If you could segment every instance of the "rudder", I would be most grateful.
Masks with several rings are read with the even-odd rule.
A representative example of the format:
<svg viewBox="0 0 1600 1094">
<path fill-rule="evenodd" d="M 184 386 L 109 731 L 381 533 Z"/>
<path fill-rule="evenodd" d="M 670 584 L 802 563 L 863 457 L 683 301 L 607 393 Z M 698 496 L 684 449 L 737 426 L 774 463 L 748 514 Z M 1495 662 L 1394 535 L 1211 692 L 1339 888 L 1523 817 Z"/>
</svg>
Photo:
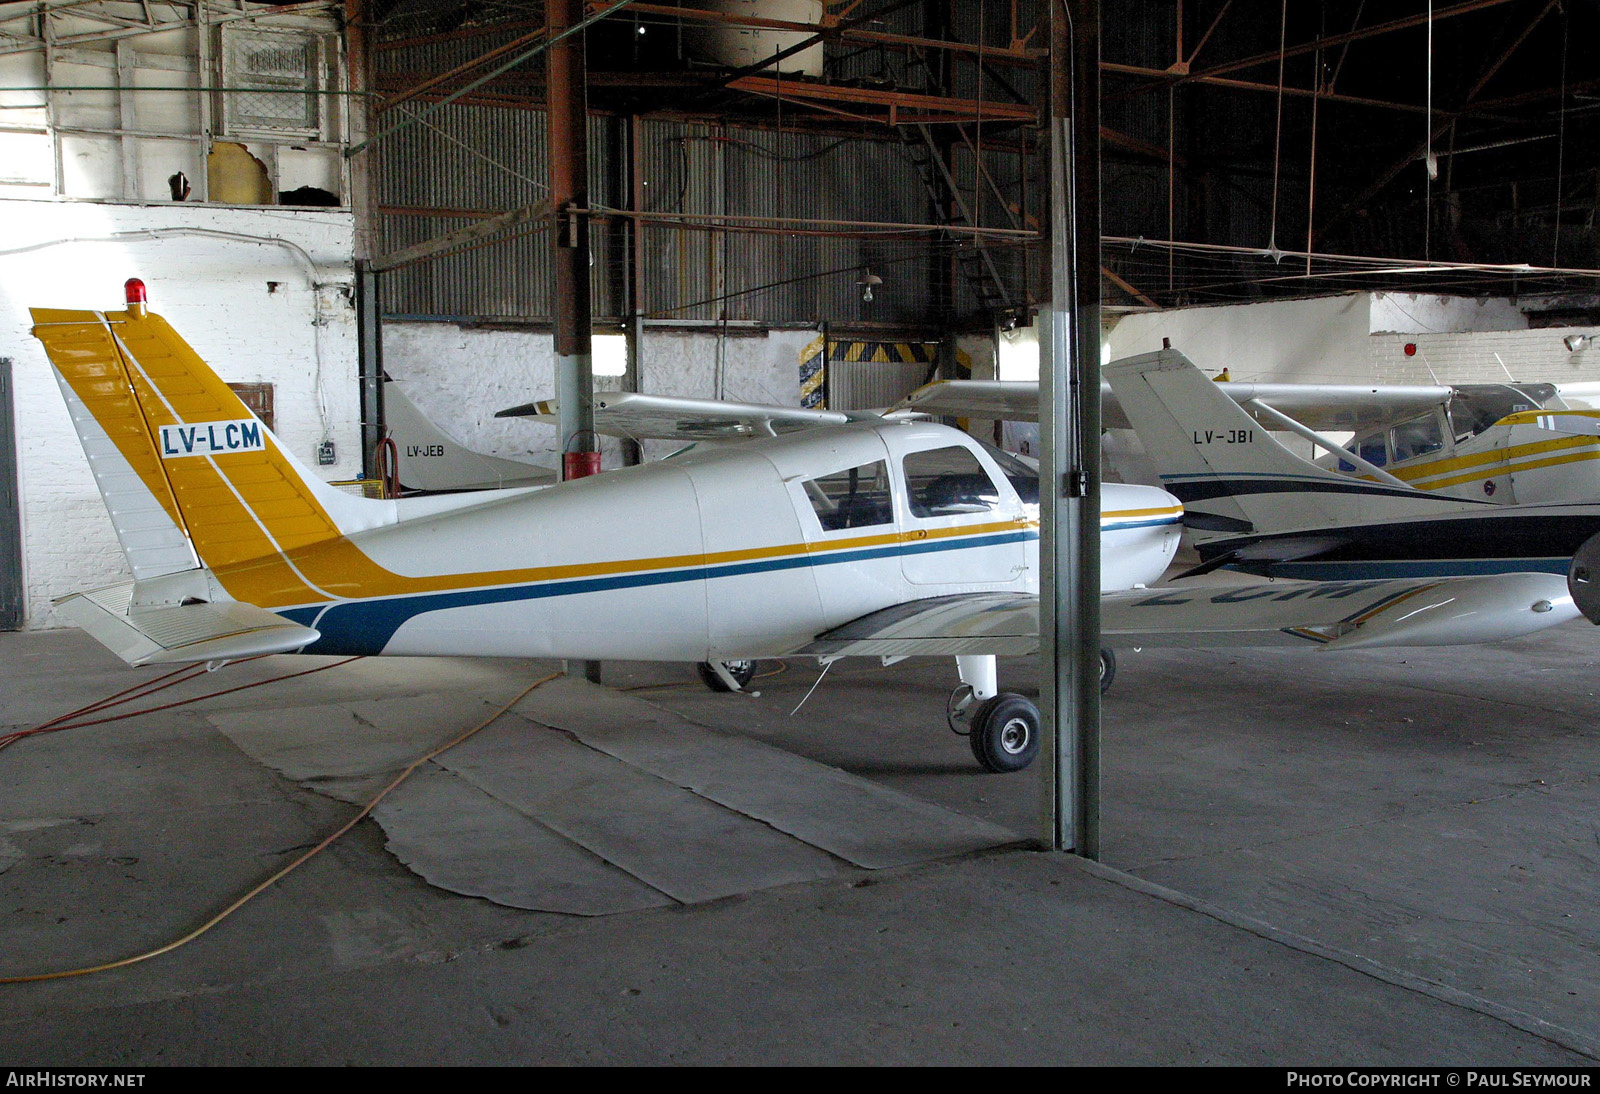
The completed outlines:
<svg viewBox="0 0 1600 1094">
<path fill-rule="evenodd" d="M 1179 351 L 1168 349 L 1111 362 L 1103 371 L 1127 417 L 1160 472 L 1163 486 L 1183 501 L 1192 526 L 1205 529 L 1209 517 L 1215 530 L 1268 532 L 1335 525 L 1351 520 L 1362 495 L 1413 496 L 1418 492 L 1350 479 L 1305 460 L 1287 449 Z"/>
<path fill-rule="evenodd" d="M 394 521 L 395 504 L 351 497 L 320 481 L 298 462 L 166 321 L 133 302 L 125 313 L 33 309 L 34 330 L 54 365 L 80 437 L 137 580 L 204 564 L 211 569 L 228 568 Z"/>
</svg>

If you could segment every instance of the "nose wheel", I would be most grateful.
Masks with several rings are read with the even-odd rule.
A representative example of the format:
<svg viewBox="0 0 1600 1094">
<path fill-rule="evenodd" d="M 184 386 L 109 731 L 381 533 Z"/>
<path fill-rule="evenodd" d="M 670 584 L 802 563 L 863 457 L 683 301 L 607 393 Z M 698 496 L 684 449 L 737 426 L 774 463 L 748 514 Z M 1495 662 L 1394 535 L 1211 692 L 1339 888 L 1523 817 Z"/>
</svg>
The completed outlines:
<svg viewBox="0 0 1600 1094">
<path fill-rule="evenodd" d="M 1040 717 L 1037 707 L 1024 696 L 1014 693 L 1000 693 L 978 705 L 972 714 L 968 737 L 974 757 L 985 770 L 995 773 L 1008 773 L 1022 770 L 1030 765 L 1038 753 L 1040 738 Z"/>
<path fill-rule="evenodd" d="M 1036 705 L 1026 697 L 1016 693 L 992 693 L 993 676 L 974 673 L 976 684 L 964 681 L 952 691 L 946 706 L 947 724 L 953 732 L 967 737 L 974 757 L 985 770 L 995 773 L 1008 773 L 1026 769 L 1037 756 L 1040 745 L 1040 714 Z M 1112 650 L 1103 648 L 1100 652 L 1099 687 L 1102 695 L 1110 688 L 1116 673 L 1116 659 Z M 988 698 L 979 698 L 983 690 L 992 690 Z"/>
</svg>

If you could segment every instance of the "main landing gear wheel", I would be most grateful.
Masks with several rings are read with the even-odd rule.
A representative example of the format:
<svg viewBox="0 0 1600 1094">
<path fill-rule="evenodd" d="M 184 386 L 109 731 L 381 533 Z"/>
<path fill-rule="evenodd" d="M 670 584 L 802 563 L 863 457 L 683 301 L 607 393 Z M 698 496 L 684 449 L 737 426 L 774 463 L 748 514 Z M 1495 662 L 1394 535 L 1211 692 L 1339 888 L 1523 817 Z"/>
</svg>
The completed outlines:
<svg viewBox="0 0 1600 1094">
<path fill-rule="evenodd" d="M 758 662 L 754 660 L 735 660 L 722 663 L 740 690 L 744 689 L 755 676 Z M 696 663 L 696 669 L 703 683 L 713 692 L 729 692 L 733 690 L 718 674 L 710 663 Z"/>
<path fill-rule="evenodd" d="M 1035 704 L 1017 693 L 1001 693 L 981 703 L 971 716 L 969 738 L 972 751 L 979 764 L 990 772 L 1003 773 L 1019 771 L 1029 766 L 1038 753 L 1040 740 L 1040 716 Z"/>
<path fill-rule="evenodd" d="M 1114 651 L 1103 647 L 1100 652 L 1100 675 L 1099 688 L 1102 695 L 1108 692 L 1115 678 L 1116 672 L 1116 660 Z"/>
</svg>

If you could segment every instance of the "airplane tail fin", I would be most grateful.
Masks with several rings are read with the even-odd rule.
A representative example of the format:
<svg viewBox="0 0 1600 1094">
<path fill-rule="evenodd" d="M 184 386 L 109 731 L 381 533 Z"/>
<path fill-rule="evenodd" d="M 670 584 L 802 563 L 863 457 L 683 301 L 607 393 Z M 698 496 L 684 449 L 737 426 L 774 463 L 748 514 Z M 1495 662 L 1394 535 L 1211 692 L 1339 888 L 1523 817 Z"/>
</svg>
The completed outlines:
<svg viewBox="0 0 1600 1094">
<path fill-rule="evenodd" d="M 1177 350 L 1168 349 L 1112 362 L 1102 370 L 1132 426 L 1161 474 L 1162 485 L 1185 503 L 1186 523 L 1197 530 L 1220 532 L 1267 532 L 1333 525 L 1349 519 L 1359 498 L 1369 493 L 1414 496 L 1413 491 L 1348 478 L 1294 455 Z"/>
<path fill-rule="evenodd" d="M 44 345 L 136 581 L 204 566 L 214 570 L 272 556 L 395 521 L 395 503 L 352 497 L 321 481 L 294 457 L 162 317 L 147 312 L 130 285 L 130 306 L 123 312 L 33 309 L 34 333 Z"/>
</svg>

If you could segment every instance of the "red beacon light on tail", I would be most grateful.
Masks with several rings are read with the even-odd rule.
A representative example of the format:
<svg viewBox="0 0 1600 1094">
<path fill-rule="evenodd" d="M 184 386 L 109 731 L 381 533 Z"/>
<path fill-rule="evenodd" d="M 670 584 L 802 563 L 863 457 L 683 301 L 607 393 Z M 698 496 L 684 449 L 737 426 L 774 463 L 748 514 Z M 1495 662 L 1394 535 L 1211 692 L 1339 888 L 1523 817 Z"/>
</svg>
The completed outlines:
<svg viewBox="0 0 1600 1094">
<path fill-rule="evenodd" d="M 147 301 L 147 291 L 144 282 L 137 278 L 130 278 L 125 283 L 125 298 L 129 313 L 137 317 L 142 317 L 145 313 Z"/>
</svg>

